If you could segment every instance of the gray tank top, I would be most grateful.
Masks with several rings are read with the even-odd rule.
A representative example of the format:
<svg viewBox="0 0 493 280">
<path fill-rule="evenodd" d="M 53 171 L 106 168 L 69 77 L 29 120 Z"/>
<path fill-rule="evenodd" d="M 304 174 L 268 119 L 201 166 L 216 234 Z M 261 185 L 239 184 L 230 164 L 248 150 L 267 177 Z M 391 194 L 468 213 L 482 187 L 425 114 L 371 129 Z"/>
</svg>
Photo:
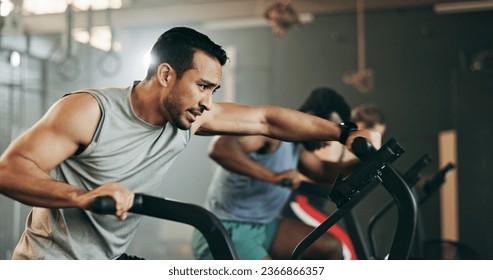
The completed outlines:
<svg viewBox="0 0 493 280">
<path fill-rule="evenodd" d="M 85 190 L 91 190 L 106 182 L 118 181 L 132 191 L 155 195 L 162 186 L 162 182 L 167 171 L 177 156 L 187 145 L 191 136 L 191 130 L 181 130 L 168 123 L 163 127 L 152 125 L 141 120 L 134 114 L 130 101 L 132 87 L 121 88 L 88 89 L 77 92 L 87 92 L 97 99 L 102 115 L 98 128 L 91 142 L 84 151 L 64 161 L 49 173 L 56 179 Z M 140 222 L 141 216 L 130 213 L 125 221 L 121 221 L 112 215 L 100 215 L 76 208 L 52 209 L 33 207 L 28 217 L 25 230 L 14 252 L 13 259 L 113 259 L 124 253 Z"/>
<path fill-rule="evenodd" d="M 229 171 L 219 166 L 215 172 L 208 191 L 206 203 L 207 207 L 217 216 L 223 220 L 246 222 L 265 224 L 270 222 L 277 216 L 289 197 L 290 193 L 290 189 L 282 186 Z M 280 172 L 292 169 L 296 169 L 299 157 L 299 145 L 288 142 L 282 142 L 274 152 L 266 154 L 252 153 L 247 153 L 250 158 L 262 164 L 275 172 Z"/>
</svg>

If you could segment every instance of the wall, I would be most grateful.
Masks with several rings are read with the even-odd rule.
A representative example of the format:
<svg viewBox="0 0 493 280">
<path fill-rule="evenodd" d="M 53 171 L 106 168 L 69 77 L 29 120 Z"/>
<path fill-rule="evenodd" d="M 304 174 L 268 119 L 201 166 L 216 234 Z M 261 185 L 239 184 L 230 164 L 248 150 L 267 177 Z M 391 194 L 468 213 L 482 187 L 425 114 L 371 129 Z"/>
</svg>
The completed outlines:
<svg viewBox="0 0 493 280">
<path fill-rule="evenodd" d="M 44 62 L 40 59 L 26 55 L 28 54 L 21 54 L 22 64 L 17 67 L 11 66 L 8 59 L 11 53 L 11 49 L 0 49 L 0 152 L 4 152 L 11 140 L 15 138 L 37 120 L 44 110 L 42 106 L 43 94 L 43 84 L 41 72 Z M 24 218 L 27 213 L 28 209 L 19 203 L 4 196 L 0 196 L 0 223 L 2 230 L 0 230 L 0 259 L 5 259 L 10 257 L 14 245 L 17 241 L 24 226 Z"/>
</svg>

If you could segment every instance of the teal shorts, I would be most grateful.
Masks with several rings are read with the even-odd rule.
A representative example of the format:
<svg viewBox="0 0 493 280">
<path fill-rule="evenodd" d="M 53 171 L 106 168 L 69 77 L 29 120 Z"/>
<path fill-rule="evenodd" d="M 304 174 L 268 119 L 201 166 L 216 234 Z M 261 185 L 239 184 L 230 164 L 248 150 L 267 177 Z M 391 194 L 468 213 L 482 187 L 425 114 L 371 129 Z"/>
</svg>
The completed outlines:
<svg viewBox="0 0 493 280">
<path fill-rule="evenodd" d="M 222 222 L 225 228 L 229 233 L 240 260 L 260 260 L 267 256 L 279 224 L 279 219 L 274 219 L 270 224 L 258 224 L 242 222 L 228 221 L 224 221 Z M 192 242 L 192 249 L 195 259 L 202 260 L 209 260 L 213 259 L 212 255 L 209 249 L 208 243 L 199 231 L 195 230 L 193 233 Z"/>
</svg>

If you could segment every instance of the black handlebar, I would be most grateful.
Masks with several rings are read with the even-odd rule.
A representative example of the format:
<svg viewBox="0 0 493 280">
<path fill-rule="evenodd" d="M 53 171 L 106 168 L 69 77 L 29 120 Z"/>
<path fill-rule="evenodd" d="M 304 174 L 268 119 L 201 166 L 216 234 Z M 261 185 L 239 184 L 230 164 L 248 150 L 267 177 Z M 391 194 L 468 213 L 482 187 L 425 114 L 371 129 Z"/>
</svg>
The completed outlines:
<svg viewBox="0 0 493 280">
<path fill-rule="evenodd" d="M 190 225 L 200 231 L 209 244 L 209 248 L 214 258 L 218 260 L 233 260 L 238 259 L 237 253 L 235 249 L 228 233 L 218 218 L 209 211 L 202 207 L 196 205 L 165 199 L 143 194 L 136 193 L 134 199 L 134 203 L 129 212 L 173 221 Z M 100 214 L 115 214 L 115 202 L 110 196 L 102 196 L 95 199 L 90 208 L 92 212 Z"/>
<path fill-rule="evenodd" d="M 93 201 L 90 207 L 90 211 L 91 211 L 98 214 L 114 214 L 116 210 L 115 202 L 111 196 L 99 196 L 101 197 L 96 197 Z M 142 194 L 135 194 L 134 197 L 133 205 L 132 206 L 129 210 L 129 212 L 135 212 L 142 208 L 143 202 L 143 198 Z"/>
<path fill-rule="evenodd" d="M 311 183 L 306 181 L 302 181 L 296 191 L 301 193 L 306 194 L 327 198 L 330 192 L 330 189 L 324 186 L 315 184 L 316 183 Z M 292 187 L 292 181 L 287 178 L 283 178 L 278 184 L 284 187 Z"/>
<path fill-rule="evenodd" d="M 329 195 L 332 200 L 340 207 L 351 199 L 353 195 L 369 184 L 375 181 L 382 181 L 382 171 L 404 153 L 404 150 L 395 139 L 391 139 L 377 151 L 364 137 L 358 137 L 353 140 L 352 147 L 353 153 L 360 159 L 362 163 L 351 175 L 344 179 L 340 175 L 337 177 Z"/>
<path fill-rule="evenodd" d="M 283 178 L 278 184 L 284 187 L 290 187 L 294 184 L 293 183 L 290 179 L 286 178 Z"/>
<path fill-rule="evenodd" d="M 450 171 L 456 167 L 453 163 L 448 163 L 448 164 L 437 172 L 433 177 L 433 178 L 428 181 L 424 184 L 423 189 L 426 193 L 430 194 L 438 190 L 443 183 L 445 182 L 445 178 L 446 176 L 449 172 Z"/>
<path fill-rule="evenodd" d="M 361 161 L 365 161 L 369 159 L 373 153 L 377 151 L 371 144 L 368 140 L 362 137 L 358 137 L 353 140 L 353 141 L 351 145 L 351 148 L 353 152 Z"/>
<path fill-rule="evenodd" d="M 432 158 L 427 154 L 424 154 L 421 158 L 406 171 L 402 176 L 406 183 L 411 187 L 417 184 L 421 177 L 421 171 L 425 168 L 432 162 Z"/>
</svg>

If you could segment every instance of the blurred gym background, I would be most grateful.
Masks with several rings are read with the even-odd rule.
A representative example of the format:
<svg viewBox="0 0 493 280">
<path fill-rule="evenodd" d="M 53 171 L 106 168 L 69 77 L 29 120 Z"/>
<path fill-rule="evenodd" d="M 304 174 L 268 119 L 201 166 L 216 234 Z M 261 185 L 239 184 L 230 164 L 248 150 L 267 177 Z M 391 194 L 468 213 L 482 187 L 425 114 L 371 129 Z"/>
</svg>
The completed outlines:
<svg viewBox="0 0 493 280">
<path fill-rule="evenodd" d="M 324 86 L 331 87 L 344 96 L 352 107 L 366 102 L 378 105 L 389 119 L 384 142 L 391 137 L 397 139 L 407 152 L 393 164 L 398 169 L 404 171 L 426 152 L 434 160 L 422 173 L 422 182 L 430 178 L 449 161 L 456 164 L 440 191 L 420 207 L 422 233 L 426 240 L 449 240 L 466 246 L 482 258 L 493 259 L 493 227 L 489 215 L 493 210 L 492 148 L 490 142 L 493 136 L 493 1 L 413 0 L 100 0 L 0 0 L 0 152 L 4 151 L 11 141 L 36 122 L 57 99 L 67 92 L 88 87 L 127 86 L 145 76 L 146 54 L 159 35 L 173 26 L 189 26 L 207 34 L 211 39 L 227 49 L 230 59 L 224 68 L 222 89 L 215 96 L 217 101 L 227 100 L 254 105 L 268 104 L 297 108 L 313 88 Z M 163 184 L 162 196 L 203 206 L 205 194 L 215 166 L 206 154 L 211 137 L 194 137 L 189 147 L 177 160 Z M 128 252 L 151 259 L 192 259 L 189 246 L 192 227 L 151 218 L 145 218 Z M 25 219 L 30 207 L 0 195 L 0 259 L 9 259 L 24 227 Z M 355 210 L 364 231 L 370 217 L 391 198 L 381 187 L 369 195 Z M 386 251 L 392 238 L 395 214 L 391 213 L 377 226 L 376 235 L 381 251 Z M 276 4 L 280 6 L 269 19 L 265 16 Z"/>
</svg>

